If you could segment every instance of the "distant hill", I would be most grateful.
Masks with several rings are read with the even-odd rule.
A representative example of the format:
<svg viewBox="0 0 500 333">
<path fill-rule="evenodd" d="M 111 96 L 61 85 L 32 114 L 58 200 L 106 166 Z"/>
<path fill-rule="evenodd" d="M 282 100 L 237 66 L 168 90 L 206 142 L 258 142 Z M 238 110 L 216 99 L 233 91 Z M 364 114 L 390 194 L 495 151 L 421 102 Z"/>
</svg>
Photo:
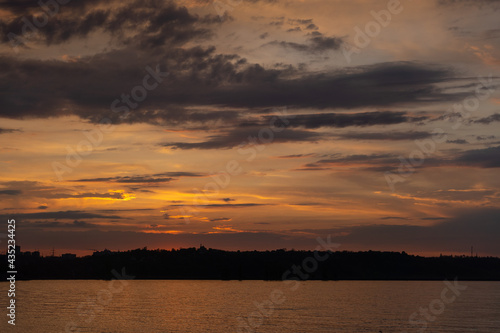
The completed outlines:
<svg viewBox="0 0 500 333">
<path fill-rule="evenodd" d="M 91 256 L 78 258 L 71 255 L 60 257 L 42 257 L 28 253 L 18 254 L 16 259 L 17 279 L 114 279 L 113 270 L 120 272 L 125 268 L 126 273 L 138 279 L 211 279 L 234 280 L 278 280 L 289 279 L 312 280 L 442 280 L 446 279 L 473 280 L 500 280 L 500 258 L 492 257 L 443 256 L 437 257 L 423 257 L 394 252 L 379 252 L 375 251 L 357 252 L 342 251 L 336 252 L 288 251 L 283 249 L 271 251 L 225 251 L 201 247 L 176 250 L 154 250 L 140 249 L 117 252 L 107 251 L 96 252 Z M 0 262 L 8 263 L 6 256 L 0 256 Z M 6 269 L 1 272 L 5 281 Z"/>
</svg>

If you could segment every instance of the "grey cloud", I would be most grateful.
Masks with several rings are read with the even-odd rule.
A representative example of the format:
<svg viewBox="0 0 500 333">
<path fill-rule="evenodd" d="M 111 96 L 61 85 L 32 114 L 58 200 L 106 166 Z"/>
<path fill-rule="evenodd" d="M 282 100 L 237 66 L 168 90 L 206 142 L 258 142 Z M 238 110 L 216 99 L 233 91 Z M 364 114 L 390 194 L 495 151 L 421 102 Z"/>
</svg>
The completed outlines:
<svg viewBox="0 0 500 333">
<path fill-rule="evenodd" d="M 162 143 L 161 145 L 165 147 L 170 147 L 176 149 L 228 149 L 236 147 L 244 147 L 252 144 L 249 140 L 249 136 L 255 139 L 256 144 L 261 144 L 266 143 L 258 138 L 259 132 L 263 127 L 247 127 L 234 129 L 221 134 L 211 136 L 205 141 L 192 143 L 184 142 L 172 142 Z M 314 142 L 322 138 L 321 134 L 309 131 L 287 129 L 281 132 L 274 132 L 272 143 L 297 142 L 304 142 L 302 141 Z M 266 135 L 265 137 L 266 141 L 268 138 Z"/>
<path fill-rule="evenodd" d="M 22 194 L 22 191 L 18 190 L 0 190 L 0 195 L 5 195 L 16 196 Z"/>
<path fill-rule="evenodd" d="M 82 179 L 72 180 L 75 182 L 105 182 L 128 183 L 161 183 L 170 182 L 177 179 L 177 177 L 202 177 L 206 175 L 200 173 L 186 172 L 166 172 L 164 173 L 160 173 L 148 175 L 121 176 L 94 178 Z"/>
<path fill-rule="evenodd" d="M 469 142 L 467 140 L 463 139 L 457 139 L 453 140 L 447 140 L 446 143 L 459 144 L 469 144 Z"/>
<path fill-rule="evenodd" d="M 335 154 L 329 158 L 316 161 L 316 162 L 306 164 L 299 168 L 298 171 L 305 171 L 326 170 L 330 169 L 336 165 L 343 164 L 347 164 L 361 167 L 368 171 L 383 172 L 398 166 L 400 162 L 395 154 L 372 154 L 368 155 L 364 154 L 352 155 L 345 155 Z M 368 167 L 365 165 L 371 165 Z"/>
<path fill-rule="evenodd" d="M 243 208 L 254 207 L 265 206 L 269 206 L 270 204 L 247 203 L 237 204 L 233 204 L 227 203 L 229 204 L 216 204 L 198 205 L 195 207 L 206 208 Z M 186 207 L 186 205 L 170 205 L 173 207 Z"/>
<path fill-rule="evenodd" d="M 279 156 L 276 158 L 284 159 L 288 159 L 301 158 L 314 156 L 314 154 L 310 153 L 312 154 L 297 154 L 289 155 Z"/>
<path fill-rule="evenodd" d="M 473 123 L 485 124 L 487 125 L 493 122 L 500 122 L 500 116 L 499 112 L 484 118 L 478 119 L 473 121 Z"/>
<path fill-rule="evenodd" d="M 410 131 L 408 132 L 352 132 L 338 135 L 339 138 L 347 139 L 362 140 L 387 140 L 391 141 L 404 140 L 414 140 L 428 138 L 432 136 L 432 134 L 428 132 L 416 131 Z"/>
<path fill-rule="evenodd" d="M 4 134 L 17 132 L 21 132 L 21 130 L 17 129 L 10 129 L 0 128 L 0 134 Z"/>
<path fill-rule="evenodd" d="M 303 127 L 307 129 L 316 129 L 322 127 L 344 128 L 354 126 L 360 127 L 380 125 L 387 125 L 404 123 L 408 122 L 412 122 L 416 119 L 405 112 L 397 111 L 371 111 L 373 112 L 351 113 L 324 113 L 295 115 L 286 119 L 286 121 L 278 119 L 275 124 L 276 126 L 297 127 Z M 264 126 L 270 122 L 275 116 L 266 116 L 264 121 L 259 124 L 259 126 Z M 414 132 L 416 136 L 423 135 L 418 132 Z M 371 136 L 368 132 L 365 136 Z"/>
<path fill-rule="evenodd" d="M 480 8 L 490 6 L 496 6 L 500 4 L 500 0 L 437 0 L 437 4 L 444 6 L 475 6 Z"/>
<path fill-rule="evenodd" d="M 310 52 L 314 53 L 319 52 L 325 52 L 331 50 L 339 50 L 343 42 L 342 38 L 334 37 L 316 36 L 308 39 L 306 43 L 301 43 L 281 41 L 276 40 L 263 45 L 265 46 L 268 45 L 277 46 L 302 52 Z M 287 32 L 297 32 L 301 30 L 300 27 L 298 27 L 291 29 L 287 30 Z"/>
<path fill-rule="evenodd" d="M 476 140 L 481 141 L 491 140 L 496 138 L 496 136 L 492 135 L 487 135 L 489 136 L 483 135 L 479 136 L 478 137 L 477 135 Z"/>
<path fill-rule="evenodd" d="M 236 121 L 240 116 L 240 111 L 186 111 L 187 106 L 215 106 L 219 108 L 258 108 L 275 107 L 284 105 L 316 109 L 337 108 L 383 107 L 406 103 L 424 103 L 454 100 L 460 96 L 445 94 L 433 85 L 448 81 L 452 73 L 446 70 L 412 63 L 391 63 L 360 67 L 319 74 L 310 74 L 293 67 L 266 69 L 256 64 L 250 64 L 234 55 L 216 55 L 213 48 L 204 49 L 197 47 L 189 49 L 165 49 L 159 63 L 170 62 L 172 66 L 160 68 L 170 74 L 158 88 L 150 93 L 138 109 L 132 110 L 126 119 L 120 119 L 121 114 L 110 110 L 111 102 L 119 100 L 122 93 L 129 92 L 146 73 L 143 62 L 150 63 L 153 68 L 156 60 L 149 55 L 128 49 L 114 51 L 74 62 L 25 60 L 9 58 L 0 58 L 0 87 L 5 93 L 0 96 L 1 109 L 0 116 L 11 118 L 37 117 L 41 118 L 68 115 L 68 104 L 73 106 L 70 110 L 82 118 L 97 123 L 106 116 L 116 123 L 135 123 L 139 122 L 181 124 L 188 122 L 206 122 L 211 120 Z M 27 76 L 30 80 L 31 89 L 24 89 Z M 90 82 L 82 87 L 81 82 Z M 146 58 L 138 62 L 138 57 Z M 74 78 L 68 82 L 67 77 Z"/>
<path fill-rule="evenodd" d="M 172 45 L 185 43 L 191 39 L 210 36 L 211 31 L 202 26 L 206 24 L 220 23 L 220 19 L 216 19 L 213 15 L 201 18 L 196 15 L 192 15 L 185 7 L 178 6 L 171 1 L 149 0 L 145 1 L 135 1 L 115 2 L 115 6 L 110 6 L 113 2 L 100 1 L 100 9 L 91 9 L 87 5 L 83 8 L 73 5 L 75 2 L 70 3 L 60 10 L 57 15 L 52 16 L 42 28 L 37 30 L 38 36 L 43 38 L 47 45 L 64 43 L 74 38 L 85 38 L 91 33 L 98 30 L 110 33 L 114 37 L 126 44 L 138 44 L 144 47 L 157 47 L 167 43 Z M 8 33 L 21 34 L 24 23 L 23 18 L 31 22 L 38 13 L 45 13 L 39 8 L 38 12 L 33 12 L 33 8 L 26 7 L 26 11 L 9 20 L 0 20 L 0 30 L 3 36 L 2 42 L 9 42 Z M 127 31 L 134 34 L 126 34 Z"/>
<path fill-rule="evenodd" d="M 231 218 L 221 217 L 223 218 L 218 218 L 210 219 L 211 222 L 227 222 L 232 220 Z"/>
<path fill-rule="evenodd" d="M 40 212 L 34 213 L 12 214 L 14 218 L 22 220 L 45 219 L 69 219 L 73 220 L 78 219 L 121 219 L 122 217 L 115 215 L 105 215 L 82 211 L 58 211 L 54 212 Z M 7 219 L 7 216 L 3 216 L 1 217 Z"/>
<path fill-rule="evenodd" d="M 486 168 L 495 168 L 500 167 L 500 146 L 480 149 L 466 151 L 460 154 L 455 160 L 458 164 L 466 166 L 470 166 Z"/>
</svg>

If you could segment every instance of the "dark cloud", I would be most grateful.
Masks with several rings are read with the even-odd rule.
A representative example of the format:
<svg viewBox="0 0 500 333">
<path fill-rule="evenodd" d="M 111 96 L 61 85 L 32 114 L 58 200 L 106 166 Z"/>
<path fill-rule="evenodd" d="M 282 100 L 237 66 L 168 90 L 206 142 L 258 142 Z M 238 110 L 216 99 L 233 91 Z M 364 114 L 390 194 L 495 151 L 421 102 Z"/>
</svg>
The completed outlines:
<svg viewBox="0 0 500 333">
<path fill-rule="evenodd" d="M 227 203 L 232 202 L 230 201 L 235 201 L 235 199 L 229 198 L 222 198 L 221 200 Z"/>
<path fill-rule="evenodd" d="M 269 140 L 268 131 L 263 136 L 263 140 L 259 138 L 261 127 L 247 127 L 243 128 L 238 128 L 230 130 L 221 134 L 209 136 L 206 141 L 192 143 L 184 142 L 172 142 L 162 143 L 161 145 L 165 147 L 170 147 L 176 149 L 228 149 L 236 147 L 241 147 L 250 146 L 255 144 L 274 143 L 299 142 L 316 142 L 323 137 L 319 134 L 311 131 L 295 130 L 289 129 L 279 132 L 273 132 L 272 140 Z M 248 138 L 253 138 L 255 142 L 253 144 Z"/>
<path fill-rule="evenodd" d="M 231 204 L 227 203 L 229 204 L 216 204 L 198 205 L 195 207 L 206 208 L 241 208 L 254 207 L 265 206 L 269 206 L 270 204 L 247 203 L 237 204 Z M 173 207 L 186 207 L 186 205 L 170 205 Z"/>
<path fill-rule="evenodd" d="M 227 222 L 232 220 L 231 218 L 221 217 L 223 218 L 218 218 L 210 219 L 211 222 Z"/>
<path fill-rule="evenodd" d="M 288 24 L 293 25 L 307 25 L 313 23 L 313 19 L 288 19 Z"/>
<path fill-rule="evenodd" d="M 327 37 L 320 35 L 315 35 L 314 37 L 310 37 L 307 41 L 307 43 L 301 43 L 282 41 L 278 41 L 276 40 L 263 45 L 265 46 L 267 45 L 278 46 L 288 49 L 292 49 L 296 51 L 313 53 L 324 52 L 331 50 L 339 50 L 343 42 L 342 38 L 334 37 Z M 296 32 L 301 31 L 300 26 L 292 29 L 287 30 L 287 32 Z"/>
<path fill-rule="evenodd" d="M 177 179 L 179 177 L 204 177 L 205 175 L 200 173 L 186 172 L 166 172 L 164 173 L 160 173 L 148 175 L 121 176 L 94 178 L 72 180 L 75 182 L 105 182 L 128 183 L 161 183 L 170 182 Z"/>
<path fill-rule="evenodd" d="M 467 140 L 463 139 L 457 139 L 453 140 L 447 140 L 446 143 L 459 144 L 469 144 L 469 142 Z"/>
<path fill-rule="evenodd" d="M 461 153 L 454 161 L 460 165 L 467 166 L 471 166 L 485 168 L 495 168 L 500 167 L 500 146 L 481 149 L 471 150 Z"/>
<path fill-rule="evenodd" d="M 327 158 L 303 165 L 298 171 L 327 170 L 339 165 L 344 165 L 363 169 L 363 170 L 376 172 L 395 171 L 399 172 L 402 164 L 401 155 L 393 154 L 368 154 L 348 155 L 334 154 Z M 451 151 L 448 156 L 437 158 L 428 157 L 422 165 L 412 167 L 416 169 L 438 167 L 466 167 L 495 168 L 500 167 L 500 146 L 482 149 L 459 151 Z M 438 195 L 443 198 L 443 192 Z"/>
<path fill-rule="evenodd" d="M 500 122 L 500 116 L 499 112 L 484 118 L 478 119 L 473 121 L 473 123 L 485 124 L 487 125 L 493 122 Z"/>
<path fill-rule="evenodd" d="M 21 130 L 17 129 L 10 129 L 0 128 L 0 134 L 12 133 L 17 132 L 21 132 Z"/>
<path fill-rule="evenodd" d="M 412 63 L 387 63 L 342 70 L 333 73 L 307 74 L 295 79 L 281 79 L 282 74 L 272 77 L 266 76 L 267 80 L 260 79 L 260 83 L 257 87 L 252 84 L 236 85 L 227 88 L 227 95 L 224 95 L 225 102 L 220 103 L 228 106 L 251 107 L 274 107 L 283 105 L 314 108 L 355 108 L 371 106 L 375 107 L 392 106 L 405 103 L 423 103 L 451 101 L 463 97 L 462 94 L 456 95 L 445 93 L 434 86 L 438 83 L 447 82 L 454 75 L 448 70 L 440 68 Z M 259 76 L 263 75 L 265 70 L 258 68 Z M 212 94 L 212 99 L 217 98 Z"/>
<path fill-rule="evenodd" d="M 312 24 L 310 24 L 304 29 L 309 30 L 317 30 L 319 29 L 316 25 L 311 23 Z"/>
<path fill-rule="evenodd" d="M 482 7 L 489 6 L 495 6 L 500 5 L 500 0 L 437 0 L 437 4 L 444 6 L 474 6 L 482 8 Z"/>
<path fill-rule="evenodd" d="M 23 222 L 23 232 L 27 229 L 31 229 L 42 228 L 42 229 L 49 228 L 80 228 L 91 229 L 99 226 L 96 224 L 83 221 L 74 220 L 72 223 L 54 221 L 48 222 L 50 221 L 41 221 L 27 222 Z"/>
<path fill-rule="evenodd" d="M 176 125 L 190 122 L 235 121 L 240 117 L 240 111 L 227 111 L 227 108 L 266 108 L 286 105 L 313 109 L 338 108 L 382 107 L 408 103 L 422 103 L 448 101 L 462 97 L 443 93 L 433 85 L 445 82 L 453 75 L 448 70 L 412 63 L 390 63 L 346 69 L 333 72 L 308 74 L 301 69 L 292 67 L 266 69 L 256 64 L 249 64 L 235 55 L 225 55 L 215 54 L 215 48 L 194 47 L 185 49 L 175 48 L 162 48 L 160 54 L 145 53 L 141 50 L 123 49 L 76 60 L 72 62 L 17 59 L 6 57 L 0 58 L 0 89 L 5 92 L 0 96 L 0 116 L 11 118 L 37 117 L 41 118 L 68 115 L 68 111 L 96 123 L 107 116 L 115 123 L 166 123 Z M 131 109 L 126 118 L 121 117 L 123 113 L 110 111 L 112 102 L 117 101 L 116 107 L 128 109 L 120 96 L 129 93 L 147 75 L 146 64 L 155 69 L 158 63 L 160 71 L 170 73 L 157 88 L 149 93 L 137 109 Z M 223 111 L 200 111 L 186 110 L 190 106 L 213 106 Z M 25 85 L 27 79 L 31 83 L 28 90 Z"/>
<path fill-rule="evenodd" d="M 123 199 L 125 198 L 124 193 L 119 192 L 103 193 L 95 193 L 87 192 L 85 193 L 74 194 L 62 195 L 59 197 L 64 198 L 100 198 L 119 199 Z"/>
<path fill-rule="evenodd" d="M 42 212 L 32 213 L 16 214 L 12 214 L 13 217 L 20 220 L 46 219 L 56 219 L 54 220 L 63 219 L 69 219 L 73 220 L 78 219 L 121 219 L 122 217 L 115 215 L 106 215 L 93 213 L 82 211 L 58 211 L 54 212 Z M 7 219 L 7 216 L 3 216 L 1 217 Z"/>
<path fill-rule="evenodd" d="M 0 9 L 7 11 L 11 13 L 21 15 L 25 15 L 35 13 L 41 13 L 44 9 L 40 6 L 40 2 L 47 4 L 51 3 L 50 1 L 28 0 L 0 0 Z M 71 1 L 66 4 L 59 7 L 60 8 L 64 8 L 65 11 L 82 12 L 82 11 L 102 3 L 106 3 L 111 4 L 117 1 L 115 0 L 88 0 L 84 1 Z"/>
<path fill-rule="evenodd" d="M 389 165 L 393 165 L 399 163 L 396 155 L 392 154 L 377 154 L 365 155 L 361 154 L 357 155 L 350 155 L 344 156 L 339 154 L 331 157 L 331 158 L 319 160 L 313 163 L 306 164 L 298 170 L 321 170 L 330 168 L 335 165 L 343 164 L 364 165 L 368 165 L 375 166 L 380 165 L 384 166 Z"/>
<path fill-rule="evenodd" d="M 279 120 L 274 124 L 278 127 L 284 126 L 293 128 L 296 127 L 303 127 L 307 129 L 316 129 L 322 127 L 344 128 L 354 126 L 360 127 L 380 125 L 388 125 L 404 123 L 422 119 L 422 117 L 413 117 L 405 112 L 395 111 L 371 111 L 373 112 L 351 113 L 325 113 L 293 115 L 284 120 Z M 258 123 L 259 126 L 266 126 L 275 116 L 266 116 L 262 122 Z M 423 132 L 413 132 L 416 137 L 423 135 Z M 366 136 L 369 137 L 371 133 L 367 133 Z M 394 138 L 398 135 L 396 131 Z M 387 138 L 391 135 L 387 133 Z M 375 133 L 373 137 L 377 136 Z"/>
<path fill-rule="evenodd" d="M 46 205 L 42 205 L 38 206 L 38 209 L 46 209 L 49 207 Z"/>
<path fill-rule="evenodd" d="M 478 137 L 477 135 L 476 140 L 480 141 L 491 140 L 496 138 L 496 136 L 492 135 L 487 135 L 489 136 L 483 135 L 479 136 Z"/>
<path fill-rule="evenodd" d="M 346 139 L 363 140 L 387 140 L 391 141 L 404 140 L 414 140 L 428 138 L 432 136 L 432 133 L 419 131 L 410 131 L 406 132 L 352 132 L 336 135 L 340 138 Z"/>
<path fill-rule="evenodd" d="M 311 43 L 313 52 L 321 51 L 334 50 L 339 50 L 343 42 L 342 38 L 332 37 L 317 36 L 309 39 L 310 44 Z"/>
<path fill-rule="evenodd" d="M 287 159 L 302 158 L 314 156 L 314 154 L 292 154 L 294 155 L 290 155 L 278 156 L 277 158 L 283 159 Z"/>
<path fill-rule="evenodd" d="M 57 15 L 51 16 L 43 27 L 36 30 L 37 40 L 42 39 L 47 45 L 64 43 L 76 38 L 85 38 L 92 32 L 101 31 L 109 34 L 125 44 L 137 44 L 143 47 L 156 47 L 168 44 L 172 45 L 184 43 L 192 39 L 210 36 L 211 31 L 203 25 L 209 24 L 220 23 L 221 20 L 213 15 L 202 17 L 190 14 L 187 8 L 178 6 L 172 1 L 148 0 L 144 1 L 136 1 L 114 2 L 110 2 L 100 1 L 100 7 L 94 5 L 99 1 L 94 1 L 93 9 L 88 6 L 75 6 L 73 2 L 66 6 L 62 6 Z M 13 33 L 20 36 L 26 19 L 30 22 L 34 22 L 34 17 L 40 14 L 46 15 L 41 8 L 34 13 L 32 3 L 25 6 L 14 7 L 4 3 L 4 8 L 25 8 L 25 12 L 20 12 L 9 20 L 1 20 L 0 25 L 0 30 L 3 36 L 2 42 L 10 42 L 8 34 Z"/>
<path fill-rule="evenodd" d="M 0 190 L 0 195 L 7 195 L 14 196 L 22 194 L 22 191 L 18 190 Z"/>
</svg>

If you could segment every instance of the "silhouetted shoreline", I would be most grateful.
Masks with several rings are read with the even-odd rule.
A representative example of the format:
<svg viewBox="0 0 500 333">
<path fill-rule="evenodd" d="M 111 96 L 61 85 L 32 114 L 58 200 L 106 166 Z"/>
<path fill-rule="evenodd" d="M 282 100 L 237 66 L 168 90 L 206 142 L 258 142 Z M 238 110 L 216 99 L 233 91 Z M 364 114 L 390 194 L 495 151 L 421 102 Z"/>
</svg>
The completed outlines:
<svg viewBox="0 0 500 333">
<path fill-rule="evenodd" d="M 235 280 L 283 280 L 287 279 L 300 280 L 439 280 L 450 279 L 485 281 L 500 281 L 500 258 L 494 257 L 445 256 L 435 257 L 424 257 L 395 252 L 366 251 L 362 252 L 338 251 L 334 252 L 320 251 L 299 251 L 282 249 L 271 251 L 229 251 L 201 248 L 191 248 L 175 250 L 150 250 L 146 248 L 127 251 L 96 251 L 92 256 L 78 257 L 71 255 L 41 257 L 37 253 L 25 252 L 17 254 L 17 280 L 43 280 L 102 279 L 107 280 L 115 278 L 113 272 L 121 272 L 125 268 L 126 274 L 138 279 Z M 1 255 L 0 260 L 7 264 L 7 256 Z M 7 276 L 4 269 L 2 280 L 5 281 Z"/>
</svg>

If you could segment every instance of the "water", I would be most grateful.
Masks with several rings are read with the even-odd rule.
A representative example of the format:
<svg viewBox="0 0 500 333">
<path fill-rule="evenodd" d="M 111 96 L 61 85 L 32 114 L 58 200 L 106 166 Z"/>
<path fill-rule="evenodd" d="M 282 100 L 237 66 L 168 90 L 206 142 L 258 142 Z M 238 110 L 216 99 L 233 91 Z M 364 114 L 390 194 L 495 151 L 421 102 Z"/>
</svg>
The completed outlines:
<svg viewBox="0 0 500 333">
<path fill-rule="evenodd" d="M 421 332 L 453 333 L 460 332 L 500 332 L 500 282 L 458 282 L 468 287 L 457 296 L 450 291 L 445 293 L 448 303 L 441 301 L 441 295 L 446 287 L 443 282 L 396 281 L 309 281 L 298 284 L 293 282 L 237 281 L 151 281 L 129 280 L 126 286 L 115 280 L 111 286 L 109 281 L 17 281 L 17 312 L 15 328 L 7 323 L 7 283 L 0 283 L 1 295 L 0 300 L 3 311 L 0 332 L 44 333 L 73 332 L 125 333 L 182 332 L 270 332 L 277 333 L 292 332 L 303 333 L 330 332 L 369 333 L 417 332 L 427 323 L 427 328 Z M 410 325 L 409 317 L 420 308 L 428 308 L 434 306 L 429 319 L 419 315 L 412 319 L 421 321 Z M 257 304 L 262 305 L 259 313 Z"/>
</svg>

